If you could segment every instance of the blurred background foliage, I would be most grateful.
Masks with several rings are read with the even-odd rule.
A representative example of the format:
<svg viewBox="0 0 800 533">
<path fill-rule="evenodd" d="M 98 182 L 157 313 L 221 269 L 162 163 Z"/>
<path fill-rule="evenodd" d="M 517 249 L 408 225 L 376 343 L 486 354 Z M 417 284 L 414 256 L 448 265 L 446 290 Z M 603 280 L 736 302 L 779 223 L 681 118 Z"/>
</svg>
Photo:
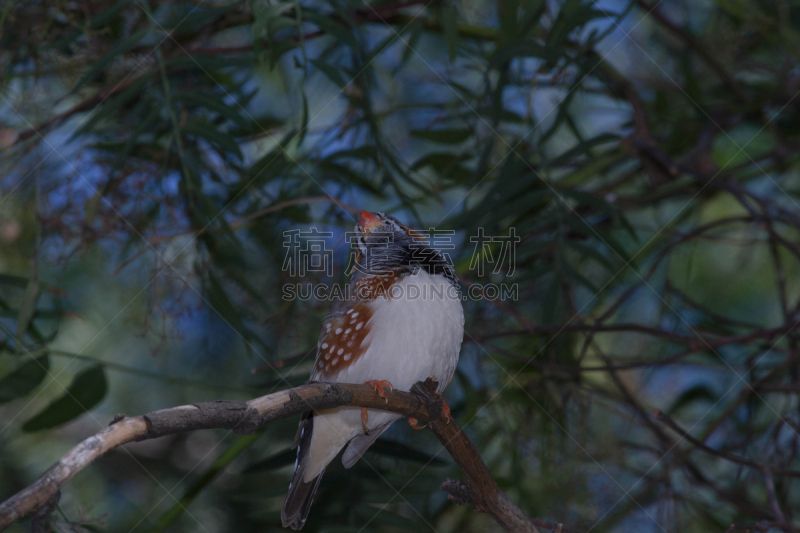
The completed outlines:
<svg viewBox="0 0 800 533">
<path fill-rule="evenodd" d="M 282 298 L 285 284 L 342 282 L 350 249 L 345 239 L 360 209 L 385 210 L 418 229 L 453 230 L 450 254 L 465 287 L 504 283 L 517 289 L 510 298 L 466 301 L 466 335 L 458 371 L 445 396 L 502 487 L 529 514 L 582 532 L 798 531 L 800 353 L 798 347 L 800 171 L 800 5 L 776 0 L 485 0 L 443 1 L 24 0 L 0 6 L 0 499 L 22 489 L 75 443 L 105 426 L 115 413 L 137 414 L 169 406 L 219 398 L 244 399 L 301 384 L 307 378 L 327 300 Z M 103 458 L 68 484 L 49 526 L 56 531 L 276 531 L 295 455 L 289 449 L 297 421 L 287 419 L 246 438 L 223 431 L 202 431 L 128 446 Z M 334 462 L 323 480 L 306 531 L 491 531 L 491 519 L 448 502 L 438 485 L 459 471 L 432 436 L 397 424 L 351 471 Z M 300 278 L 286 271 L 286 231 L 332 231 L 333 275 L 312 271 Z M 501 245 L 476 246 L 480 227 L 488 236 L 518 235 L 512 269 L 476 271 L 475 258 L 499 257 Z"/>
</svg>

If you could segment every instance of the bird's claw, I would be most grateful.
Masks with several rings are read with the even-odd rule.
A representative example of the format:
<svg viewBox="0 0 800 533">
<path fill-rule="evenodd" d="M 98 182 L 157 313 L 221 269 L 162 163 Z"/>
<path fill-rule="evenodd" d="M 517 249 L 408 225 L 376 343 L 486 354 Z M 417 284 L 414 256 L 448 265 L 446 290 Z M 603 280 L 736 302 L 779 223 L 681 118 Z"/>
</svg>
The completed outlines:
<svg viewBox="0 0 800 533">
<path fill-rule="evenodd" d="M 422 430 L 423 429 L 427 426 L 427 424 L 421 426 L 417 425 L 418 420 L 414 417 L 410 417 L 409 416 L 408 421 L 412 429 L 418 430 Z"/>
<path fill-rule="evenodd" d="M 363 383 L 366 385 L 372 386 L 378 393 L 380 397 L 384 398 L 386 403 L 388 403 L 388 396 L 384 388 L 389 388 L 389 392 L 393 392 L 393 386 L 389 381 L 383 380 L 370 380 Z"/>
<path fill-rule="evenodd" d="M 445 420 L 448 425 L 452 418 L 451 414 L 451 410 L 445 401 L 442 393 L 436 393 L 441 398 L 442 404 L 442 415 Z"/>
<path fill-rule="evenodd" d="M 383 380 L 368 380 L 363 384 L 371 386 L 376 390 L 380 397 L 384 398 L 385 402 L 388 403 L 388 396 L 385 389 L 388 388 L 389 392 L 393 392 L 393 386 L 389 381 Z M 366 407 L 361 407 L 361 414 L 362 428 L 365 434 L 368 433 L 367 423 L 368 419 L 368 411 Z"/>
</svg>

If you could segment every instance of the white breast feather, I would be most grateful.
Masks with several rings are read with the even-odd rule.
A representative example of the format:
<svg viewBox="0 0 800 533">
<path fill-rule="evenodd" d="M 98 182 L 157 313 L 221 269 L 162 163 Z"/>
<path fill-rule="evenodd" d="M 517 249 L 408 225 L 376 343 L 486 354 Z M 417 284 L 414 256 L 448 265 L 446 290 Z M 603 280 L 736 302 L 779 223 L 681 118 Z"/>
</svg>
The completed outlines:
<svg viewBox="0 0 800 533">
<path fill-rule="evenodd" d="M 390 381 L 395 388 L 408 391 L 413 384 L 433 375 L 439 379 L 441 391 L 449 383 L 455 369 L 463 336 L 464 316 L 459 294 L 447 279 L 420 270 L 415 274 L 406 276 L 394 286 L 391 293 L 395 298 L 379 298 L 372 303 L 373 315 L 369 325 L 370 332 L 364 341 L 370 344 L 368 350 L 349 367 L 340 372 L 334 381 L 352 383 L 362 383 L 368 380 L 383 379 Z"/>
<path fill-rule="evenodd" d="M 456 367 L 463 337 L 464 316 L 460 295 L 444 276 L 433 276 L 420 269 L 416 274 L 406 276 L 395 285 L 389 298 L 379 298 L 371 303 L 373 314 L 369 324 L 370 331 L 364 342 L 369 343 L 368 351 L 329 380 L 335 382 L 360 384 L 370 380 L 387 380 L 398 390 L 409 391 L 412 385 L 432 375 L 439 379 L 439 391 L 443 390 L 452 377 Z M 359 408 L 344 407 L 328 411 L 315 419 L 315 438 L 311 448 L 311 459 L 317 467 L 307 469 L 304 476 L 305 481 L 312 479 L 338 452 L 349 440 L 363 433 Z M 402 417 L 395 414 L 370 410 L 367 427 L 370 432 Z"/>
</svg>

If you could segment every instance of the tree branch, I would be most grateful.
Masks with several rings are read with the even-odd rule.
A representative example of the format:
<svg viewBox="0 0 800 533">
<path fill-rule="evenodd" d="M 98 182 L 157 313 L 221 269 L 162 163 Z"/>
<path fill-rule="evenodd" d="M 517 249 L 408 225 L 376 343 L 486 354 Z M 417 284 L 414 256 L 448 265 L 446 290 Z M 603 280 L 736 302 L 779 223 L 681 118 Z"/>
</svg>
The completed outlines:
<svg viewBox="0 0 800 533">
<path fill-rule="evenodd" d="M 313 383 L 253 399 L 246 402 L 222 400 L 174 407 L 131 418 L 120 415 L 113 420 L 109 427 L 79 443 L 33 483 L 0 505 L 0 531 L 31 513 L 46 514 L 48 505 L 57 500 L 61 488 L 95 460 L 110 451 L 125 444 L 200 429 L 229 429 L 240 434 L 249 434 L 267 423 L 310 411 L 345 406 L 366 407 L 415 417 L 420 424 L 427 424 L 464 473 L 466 481 L 460 491 L 463 504 L 465 496 L 477 511 L 489 514 L 508 531 L 540 533 L 536 526 L 498 487 L 476 449 L 455 421 L 443 419 L 441 397 L 435 393 L 436 382 L 430 378 L 425 383 L 416 383 L 411 392 L 391 391 L 385 401 L 372 387 L 364 385 Z"/>
</svg>

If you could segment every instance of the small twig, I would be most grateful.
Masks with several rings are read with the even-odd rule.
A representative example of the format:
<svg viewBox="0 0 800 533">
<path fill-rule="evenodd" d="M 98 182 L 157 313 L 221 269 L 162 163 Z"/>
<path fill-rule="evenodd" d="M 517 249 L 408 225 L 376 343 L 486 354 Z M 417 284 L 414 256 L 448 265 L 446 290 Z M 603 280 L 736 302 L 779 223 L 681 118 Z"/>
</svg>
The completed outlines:
<svg viewBox="0 0 800 533">
<path fill-rule="evenodd" d="M 786 523 L 786 519 L 780 507 L 775 488 L 774 478 L 771 469 L 765 466 L 761 469 L 765 482 L 766 489 L 769 502 L 776 520 L 782 523 Z"/>
<path fill-rule="evenodd" d="M 449 500 L 459 505 L 472 505 L 471 492 L 469 484 L 459 479 L 448 478 L 441 484 L 441 490 L 447 492 Z M 576 531 L 564 528 L 562 523 L 553 523 L 534 518 L 530 518 L 531 522 L 536 526 L 547 532 L 568 533 L 577 533 Z"/>
<path fill-rule="evenodd" d="M 756 461 L 737 455 L 726 452 L 713 449 L 691 435 L 684 429 L 679 426 L 674 420 L 659 409 L 655 409 L 653 413 L 654 418 L 661 422 L 680 435 L 685 440 L 699 449 L 707 453 L 735 463 L 757 469 L 763 472 L 767 471 L 770 472 L 772 467 L 764 463 Z M 800 471 L 781 469 L 778 475 L 795 478 L 800 478 Z"/>
<path fill-rule="evenodd" d="M 651 5 L 649 1 L 643 0 L 637 0 L 637 4 L 665 28 L 683 41 L 717 76 L 736 96 L 741 102 L 750 103 L 750 97 L 739 85 L 733 77 L 721 63 L 710 52 L 711 48 L 698 41 L 685 30 L 670 20 L 657 9 L 658 3 Z"/>
</svg>

